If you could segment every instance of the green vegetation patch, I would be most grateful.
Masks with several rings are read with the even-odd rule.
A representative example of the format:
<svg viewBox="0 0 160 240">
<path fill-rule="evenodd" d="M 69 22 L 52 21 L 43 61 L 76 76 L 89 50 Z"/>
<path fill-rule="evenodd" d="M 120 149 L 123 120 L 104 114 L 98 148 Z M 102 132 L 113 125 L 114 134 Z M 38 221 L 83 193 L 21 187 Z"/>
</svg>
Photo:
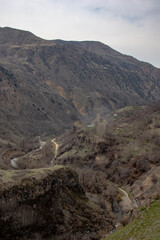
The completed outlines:
<svg viewBox="0 0 160 240">
<path fill-rule="evenodd" d="M 151 204 L 149 208 L 149 209 L 144 208 L 141 210 L 139 215 L 138 218 L 124 227 L 111 234 L 107 236 L 104 240 L 159 240 L 160 238 L 160 200 L 157 200 Z"/>
</svg>

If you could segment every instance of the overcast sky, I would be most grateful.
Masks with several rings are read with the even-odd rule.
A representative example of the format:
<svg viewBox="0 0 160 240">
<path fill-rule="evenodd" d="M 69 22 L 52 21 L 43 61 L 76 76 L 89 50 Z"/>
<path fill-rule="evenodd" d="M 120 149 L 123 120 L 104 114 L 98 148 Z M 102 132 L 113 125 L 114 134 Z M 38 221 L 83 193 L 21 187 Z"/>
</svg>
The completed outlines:
<svg viewBox="0 0 160 240">
<path fill-rule="evenodd" d="M 106 44 L 122 53 L 134 56 L 140 60 L 147 61 L 160 68 L 160 0 L 0 0 L 0 26 L 3 27 L 7 26 L 30 31 L 41 38 L 50 39 L 77 40 L 91 40 L 100 41 Z"/>
</svg>

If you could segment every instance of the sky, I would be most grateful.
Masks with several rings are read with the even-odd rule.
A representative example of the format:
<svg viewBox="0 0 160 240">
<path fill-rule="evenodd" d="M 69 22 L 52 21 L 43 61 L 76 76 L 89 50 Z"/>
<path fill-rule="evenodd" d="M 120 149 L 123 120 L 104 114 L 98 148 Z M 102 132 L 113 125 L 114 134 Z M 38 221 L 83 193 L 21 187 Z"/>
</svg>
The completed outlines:
<svg viewBox="0 0 160 240">
<path fill-rule="evenodd" d="M 47 39 L 52 39 L 75 40 L 79 41 L 88 40 L 100 41 L 122 53 L 132 56 L 140 60 L 148 62 L 160 68 L 160 0 L 0 0 L 0 27 L 6 27 L 6 26 L 29 31 L 42 38 Z"/>
</svg>

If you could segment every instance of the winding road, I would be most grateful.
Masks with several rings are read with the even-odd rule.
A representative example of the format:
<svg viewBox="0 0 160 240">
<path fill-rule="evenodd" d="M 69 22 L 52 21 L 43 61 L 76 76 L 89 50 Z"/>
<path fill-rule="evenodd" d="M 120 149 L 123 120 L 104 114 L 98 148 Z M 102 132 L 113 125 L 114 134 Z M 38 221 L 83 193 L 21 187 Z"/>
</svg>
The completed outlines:
<svg viewBox="0 0 160 240">
<path fill-rule="evenodd" d="M 38 150 L 42 148 L 46 143 L 45 141 L 41 141 L 40 136 L 38 138 L 40 146 L 38 149 Z"/>
<path fill-rule="evenodd" d="M 42 147 L 47 143 L 43 141 L 41 141 L 40 136 L 38 138 L 39 142 L 39 146 L 40 144 L 39 148 L 33 150 L 29 152 L 22 156 L 26 156 L 32 154 L 33 152 L 37 152 L 38 150 L 42 149 Z M 18 161 L 19 157 L 11 159 L 11 166 L 16 169 L 18 169 Z"/>
<path fill-rule="evenodd" d="M 128 203 L 131 204 L 131 201 L 129 197 L 127 192 L 121 188 L 117 188 L 121 191 L 121 193 L 122 191 L 125 196 Z"/>
<path fill-rule="evenodd" d="M 55 159 L 57 157 L 58 149 L 59 145 L 55 142 L 55 139 L 52 139 L 51 142 L 55 144 Z"/>
<path fill-rule="evenodd" d="M 12 167 L 17 169 L 18 167 L 18 163 L 17 165 L 18 158 L 14 158 L 12 159 L 11 160 L 11 165 Z"/>
</svg>

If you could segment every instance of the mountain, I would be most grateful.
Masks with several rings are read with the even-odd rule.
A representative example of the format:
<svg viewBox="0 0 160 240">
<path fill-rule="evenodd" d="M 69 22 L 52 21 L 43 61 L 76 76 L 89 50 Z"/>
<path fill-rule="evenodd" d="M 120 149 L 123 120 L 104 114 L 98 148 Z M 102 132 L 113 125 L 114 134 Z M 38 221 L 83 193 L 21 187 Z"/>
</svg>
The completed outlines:
<svg viewBox="0 0 160 240">
<path fill-rule="evenodd" d="M 29 32 L 10 28 L 0 28 L 0 181 L 0 221 L 1 231 L 0 235 L 2 239 L 98 239 L 130 222 L 132 223 L 113 235 L 108 235 L 106 239 L 123 239 L 127 235 L 126 239 L 135 238 L 144 239 L 146 228 L 149 229 L 150 238 L 159 238 L 158 223 L 159 219 L 160 171 L 159 151 L 160 143 L 160 104 L 159 100 L 160 84 L 160 70 L 147 63 L 141 62 L 132 57 L 124 55 L 99 42 L 88 41 L 78 42 L 73 41 L 53 40 L 48 41 L 40 38 Z M 63 133 L 54 139 L 59 133 Z"/>
<path fill-rule="evenodd" d="M 87 41 L 81 42 L 70 42 L 59 40 L 48 41 L 37 37 L 31 33 L 26 31 L 19 30 L 8 28 L 0 28 L 0 127 L 0 134 L 3 138 L 10 132 L 16 135 L 26 136 L 49 135 L 53 135 L 61 133 L 72 125 L 76 120 L 87 121 L 91 121 L 98 114 L 102 115 L 112 110 L 129 105 L 139 105 L 148 103 L 159 100 L 160 82 L 160 70 L 147 63 L 141 62 L 132 57 L 124 55 L 99 42 L 91 42 Z"/>
</svg>

